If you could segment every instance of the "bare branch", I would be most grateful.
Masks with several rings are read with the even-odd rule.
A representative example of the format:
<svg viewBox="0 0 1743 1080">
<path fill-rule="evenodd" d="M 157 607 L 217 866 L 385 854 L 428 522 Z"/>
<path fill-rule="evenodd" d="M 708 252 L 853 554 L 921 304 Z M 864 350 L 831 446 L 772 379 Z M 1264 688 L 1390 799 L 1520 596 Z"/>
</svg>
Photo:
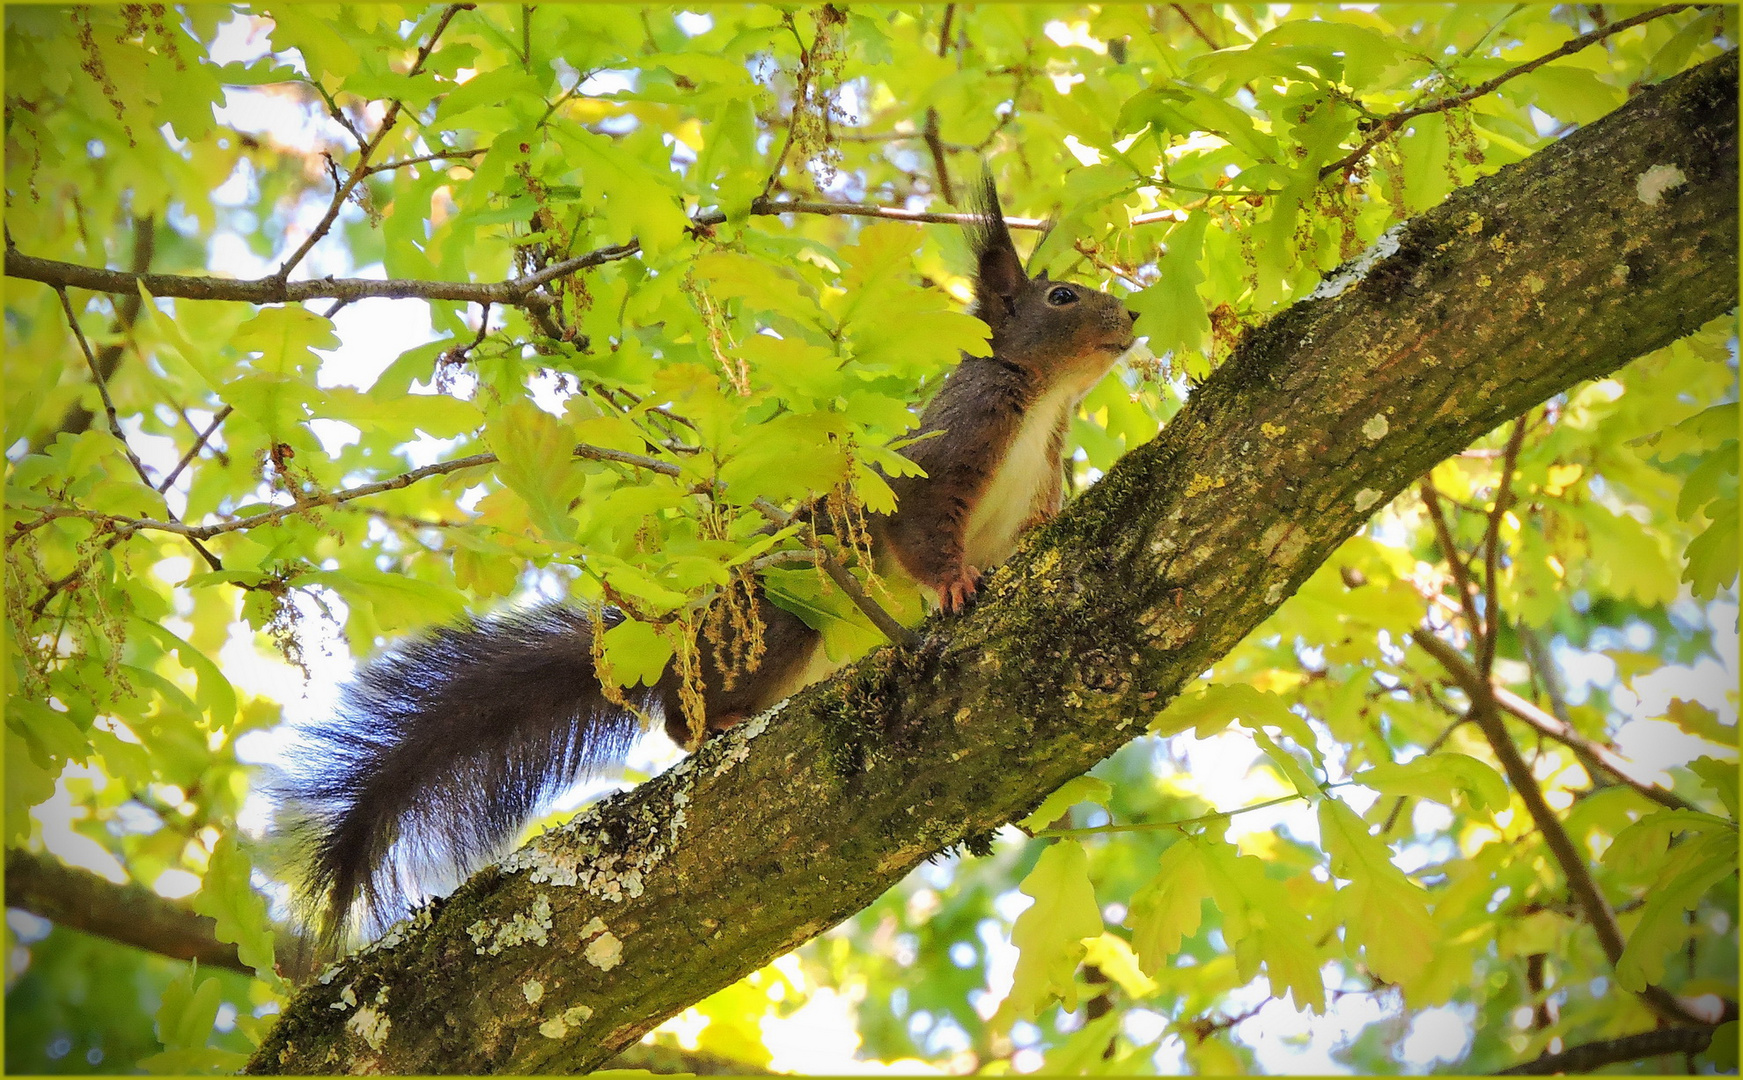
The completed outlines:
<svg viewBox="0 0 1743 1080">
<path fill-rule="evenodd" d="M 1580 1045 L 1554 1054 L 1545 1054 L 1529 1062 L 1499 1071 L 1493 1075 L 1541 1075 L 1588 1072 L 1605 1065 L 1638 1060 L 1668 1053 L 1701 1053 L 1710 1045 L 1712 1034 L 1711 1030 L 1694 1028 L 1666 1028 L 1625 1037 Z"/>
<path fill-rule="evenodd" d="M 136 294 L 141 286 L 154 297 L 238 301 L 258 304 L 295 303 L 323 299 L 356 300 L 373 298 L 443 300 L 498 304 L 542 310 L 551 307 L 551 298 L 535 291 L 546 283 L 579 271 L 638 254 L 640 242 L 634 239 L 550 264 L 536 273 L 492 283 L 454 282 L 390 279 L 327 278 L 289 282 L 273 278 L 235 280 L 206 276 L 134 273 L 89 267 L 26 255 L 10 249 L 5 252 L 5 272 L 8 277 L 37 281 L 57 288 L 72 287 L 120 295 Z M 895 207 L 760 198 L 751 205 L 752 215 L 804 214 L 826 216 L 855 216 L 921 223 L 968 225 L 976 220 L 973 214 L 917 212 Z M 717 209 L 693 217 L 693 228 L 724 224 L 726 215 Z M 1043 230 L 1046 223 L 1040 219 L 1006 217 L 1009 229 Z"/>
<path fill-rule="evenodd" d="M 180 474 L 205 446 L 225 419 L 235 410 L 232 405 L 226 405 L 216 413 L 207 429 L 199 435 L 196 441 L 157 486 L 159 493 L 168 491 Z"/>
<path fill-rule="evenodd" d="M 1500 625 L 1498 591 L 1500 532 L 1503 516 L 1511 504 L 1513 476 L 1526 429 L 1526 416 L 1515 421 L 1504 452 L 1502 468 L 1488 522 L 1485 537 L 1485 622 L 1477 660 L 1479 670 L 1487 677 L 1492 670 Z"/>
<path fill-rule="evenodd" d="M 356 186 L 369 175 L 368 161 L 395 126 L 402 108 L 401 100 L 395 99 L 390 103 L 380 127 L 372 138 L 360 148 L 357 162 L 347 179 L 337 185 L 328 210 L 302 243 L 281 265 L 274 278 L 282 283 L 307 254 L 328 232 Z M 409 79 L 418 75 L 451 19 L 460 11 L 472 9 L 475 5 L 469 3 L 451 4 L 444 10 L 427 41 L 420 49 L 405 77 Z"/>
<path fill-rule="evenodd" d="M 1410 120 L 1420 116 L 1446 111 L 1486 95 L 1513 79 L 1525 75 L 1554 60 L 1580 51 L 1625 29 L 1701 5 L 1676 4 L 1656 8 L 1614 23 L 1568 41 L 1558 48 L 1500 74 L 1466 91 L 1392 113 L 1379 122 L 1357 148 L 1338 160 L 1321 167 L 1318 174 L 1323 178 L 1350 167 L 1364 159 L 1373 148 L 1399 130 Z"/>
<path fill-rule="evenodd" d="M 1612 967 L 1620 960 L 1625 944 L 1613 912 L 1561 822 L 1544 797 L 1540 785 L 1514 743 L 1499 715 L 1497 698 L 1487 680 L 1480 677 L 1460 684 L 1470 699 L 1469 717 L 1479 725 L 1512 785 L 1521 798 L 1563 874 L 1571 893 L 1597 934 L 1600 943 Z M 1697 1025 L 1708 1022 L 1690 1013 L 1687 1007 L 1660 986 L 1648 986 L 1639 994 L 1656 1012 L 1680 1024 Z M 1412 636 L 1417 644 L 1447 667 L 1448 671 L 1476 673 L 1476 669 L 1453 648 L 1426 628 Z"/>
<path fill-rule="evenodd" d="M 110 433 L 121 445 L 128 460 L 141 480 L 149 486 L 154 486 L 148 472 L 127 441 L 119 423 L 118 414 L 108 389 L 107 383 L 87 339 L 84 334 L 65 288 L 57 288 L 56 291 L 70 327 L 83 354 L 105 409 Z"/>
</svg>

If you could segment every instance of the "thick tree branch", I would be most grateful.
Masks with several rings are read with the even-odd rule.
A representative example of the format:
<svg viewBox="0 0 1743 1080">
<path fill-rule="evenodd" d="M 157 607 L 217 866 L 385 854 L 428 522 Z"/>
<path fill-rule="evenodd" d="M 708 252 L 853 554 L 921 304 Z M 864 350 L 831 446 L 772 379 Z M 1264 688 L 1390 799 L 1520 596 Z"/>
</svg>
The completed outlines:
<svg viewBox="0 0 1743 1080">
<path fill-rule="evenodd" d="M 196 913 L 138 884 L 116 885 L 92 873 L 67 866 L 51 856 L 7 848 L 5 862 L 5 904 L 45 918 L 62 927 L 102 937 L 179 960 L 188 960 L 253 975 L 255 971 L 239 959 L 236 946 L 216 939 L 214 919 Z M 280 961 L 297 953 L 294 939 L 282 935 L 277 945 Z"/>
<path fill-rule="evenodd" d="M 556 1072 L 592 1069 L 665 1018 L 860 910 L 924 859 L 960 844 L 976 849 L 998 828 L 1141 732 L 1160 708 L 1274 611 L 1373 512 L 1433 465 L 1534 404 L 1684 335 L 1736 306 L 1736 53 L 1682 75 L 1400 227 L 1393 253 L 1252 331 L 1153 442 L 1132 452 L 985 581 L 980 605 L 967 616 L 925 623 L 917 648 L 883 647 L 842 674 L 713 739 L 674 768 L 537 839 L 301 991 L 248 1066 L 252 1072 Z M 1636 181 L 1656 166 L 1686 180 L 1648 204 Z M 346 1001 L 371 1003 L 366 1042 Z"/>
</svg>

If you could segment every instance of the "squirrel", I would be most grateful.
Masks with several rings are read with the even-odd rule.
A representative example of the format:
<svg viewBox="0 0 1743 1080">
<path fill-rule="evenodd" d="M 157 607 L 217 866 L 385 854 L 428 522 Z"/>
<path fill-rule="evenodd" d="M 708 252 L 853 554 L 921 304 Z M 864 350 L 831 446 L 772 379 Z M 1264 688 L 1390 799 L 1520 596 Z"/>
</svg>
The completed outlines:
<svg viewBox="0 0 1743 1080">
<path fill-rule="evenodd" d="M 408 908 L 415 882 L 433 871 L 458 878 L 500 856 L 541 805 L 579 780 L 620 766 L 641 728 L 639 716 L 660 713 L 674 742 L 695 749 L 679 703 L 680 679 L 671 665 L 656 684 L 606 694 L 592 667 L 592 635 L 623 621 L 622 613 L 548 604 L 452 625 L 395 645 L 364 664 L 342 692 L 336 715 L 306 731 L 307 742 L 272 784 L 285 803 L 283 826 L 301 863 L 303 903 L 320 913 L 320 939 L 331 949 L 353 931 L 379 932 Z M 968 236 L 977 262 L 973 311 L 991 330 L 989 357 L 963 356 L 922 414 L 915 441 L 903 452 L 925 475 L 885 477 L 898 498 L 895 511 L 868 520 L 874 562 L 882 575 L 900 571 L 931 594 L 943 613 L 962 612 L 974 596 L 981 572 L 1009 558 L 1022 531 L 1054 515 L 1062 505 L 1065 439 L 1079 402 L 1133 343 L 1136 314 L 1106 292 L 1026 273 L 1006 225 L 990 170 L 984 174 Z M 756 668 L 727 677 L 705 648 L 701 663 L 706 737 L 757 714 L 834 671 L 818 632 L 757 591 L 755 601 L 766 650 Z"/>
</svg>

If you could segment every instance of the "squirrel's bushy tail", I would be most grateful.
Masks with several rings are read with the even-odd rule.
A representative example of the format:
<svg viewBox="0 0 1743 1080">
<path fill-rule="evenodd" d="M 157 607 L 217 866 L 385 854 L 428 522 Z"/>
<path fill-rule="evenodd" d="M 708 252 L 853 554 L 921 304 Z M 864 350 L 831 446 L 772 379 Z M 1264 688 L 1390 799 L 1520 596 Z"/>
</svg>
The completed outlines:
<svg viewBox="0 0 1743 1080">
<path fill-rule="evenodd" d="M 586 775 L 621 764 L 640 727 L 637 717 L 604 698 L 591 661 L 592 620 L 588 613 L 555 604 L 463 623 L 401 644 L 370 660 L 344 689 L 335 716 L 303 733 L 308 740 L 295 765 L 278 774 L 273 784 L 284 803 L 285 827 L 303 870 L 302 897 L 321 913 L 321 938 L 329 947 L 340 944 L 352 926 L 376 932 L 405 911 L 417 878 L 462 876 L 498 855 L 542 803 Z M 636 686 L 624 697 L 646 713 L 657 691 Z M 605 625 L 614 625 L 622 616 L 609 610 Z"/>
</svg>

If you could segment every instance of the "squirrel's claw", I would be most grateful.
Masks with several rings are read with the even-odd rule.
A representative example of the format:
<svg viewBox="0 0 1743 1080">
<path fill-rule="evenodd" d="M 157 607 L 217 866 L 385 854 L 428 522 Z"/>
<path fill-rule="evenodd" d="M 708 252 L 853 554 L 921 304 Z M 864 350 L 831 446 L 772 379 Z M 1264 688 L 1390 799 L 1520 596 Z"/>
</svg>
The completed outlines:
<svg viewBox="0 0 1743 1080">
<path fill-rule="evenodd" d="M 981 574 L 975 567 L 964 564 L 955 575 L 940 583 L 937 587 L 940 607 L 947 614 L 958 614 L 966 610 L 975 595 Z"/>
</svg>

